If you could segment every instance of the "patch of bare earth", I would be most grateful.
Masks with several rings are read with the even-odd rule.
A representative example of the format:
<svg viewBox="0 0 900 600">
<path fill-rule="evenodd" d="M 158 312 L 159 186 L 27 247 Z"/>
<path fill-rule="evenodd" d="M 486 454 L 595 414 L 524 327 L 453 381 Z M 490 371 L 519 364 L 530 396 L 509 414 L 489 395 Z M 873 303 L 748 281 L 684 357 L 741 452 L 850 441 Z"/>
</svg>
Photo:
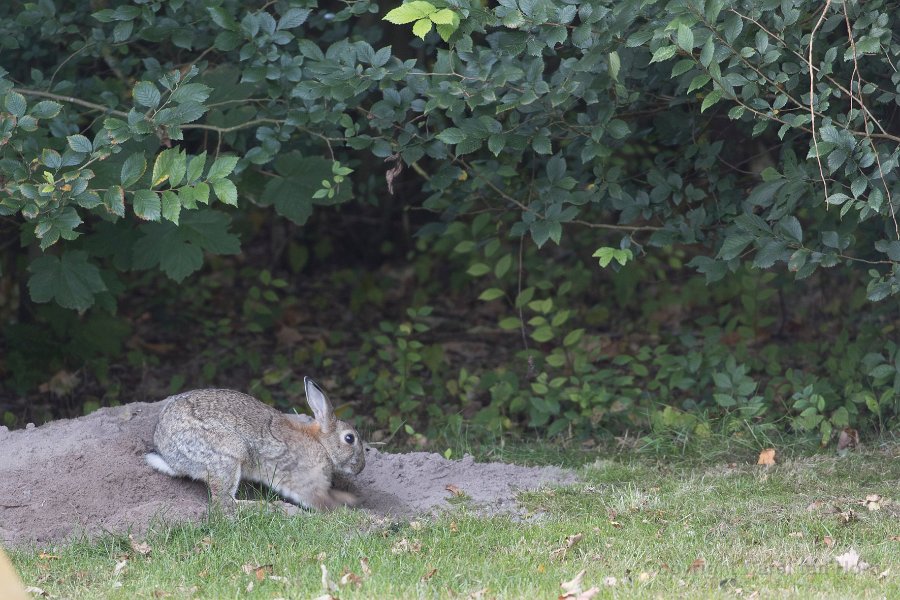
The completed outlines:
<svg viewBox="0 0 900 600">
<path fill-rule="evenodd" d="M 154 519 L 170 522 L 201 520 L 207 513 L 207 491 L 202 484 L 159 474 L 144 463 L 143 455 L 152 448 L 152 432 L 162 402 L 107 408 L 77 419 L 55 421 L 39 427 L 10 432 L 0 427 L 0 542 L 8 546 L 60 542 L 75 535 L 95 535 L 105 532 L 143 532 Z M 409 516 L 449 507 L 448 499 L 463 494 L 486 513 L 516 510 L 515 496 L 518 491 L 577 481 L 571 472 L 551 467 L 527 467 L 502 463 L 476 463 L 470 456 L 454 462 L 432 453 L 388 454 L 369 449 L 365 471 L 344 484 L 360 496 L 363 509 L 379 515 Z"/>
</svg>

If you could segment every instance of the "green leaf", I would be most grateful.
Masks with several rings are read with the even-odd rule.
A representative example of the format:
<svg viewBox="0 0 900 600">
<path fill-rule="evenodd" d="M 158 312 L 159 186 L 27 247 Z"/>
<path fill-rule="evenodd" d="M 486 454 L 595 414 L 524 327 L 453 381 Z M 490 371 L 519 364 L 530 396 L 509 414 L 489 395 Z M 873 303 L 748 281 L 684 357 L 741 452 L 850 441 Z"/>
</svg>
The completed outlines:
<svg viewBox="0 0 900 600">
<path fill-rule="evenodd" d="M 730 260 L 738 257 L 744 250 L 755 238 L 752 234 L 744 232 L 737 232 L 728 236 L 723 243 L 716 257 L 725 260 Z"/>
<path fill-rule="evenodd" d="M 473 276 L 481 276 L 489 272 L 490 268 L 486 264 L 482 263 L 475 263 L 468 268 L 467 273 Z"/>
<path fill-rule="evenodd" d="M 27 103 L 25 97 L 20 93 L 13 91 L 9 91 L 4 100 L 4 106 L 7 111 L 16 117 L 21 117 L 25 115 L 27 107 Z"/>
<path fill-rule="evenodd" d="M 86 251 L 65 251 L 60 258 L 53 256 L 43 256 L 35 260 L 28 268 L 31 275 L 28 281 L 29 292 L 33 301 L 39 303 L 45 303 L 53 300 L 62 307 L 79 310 L 85 310 L 94 304 L 94 295 L 107 289 L 96 266 L 90 263 Z"/>
<path fill-rule="evenodd" d="M 702 73 L 695 76 L 690 83 L 688 87 L 687 92 L 689 94 L 695 90 L 704 87 L 712 79 L 707 73 Z"/>
<path fill-rule="evenodd" d="M 311 9 L 291 8 L 282 15 L 278 22 L 276 30 L 283 30 L 297 27 L 305 23 L 311 13 Z"/>
<path fill-rule="evenodd" d="M 694 43 L 694 38 L 692 30 L 684 24 L 679 24 L 677 31 L 676 40 L 677 45 L 684 50 L 689 52 L 692 50 Z"/>
<path fill-rule="evenodd" d="M 136 216 L 145 220 L 158 221 L 161 215 L 161 204 L 159 196 L 151 190 L 136 190 L 133 195 L 133 209 Z"/>
<path fill-rule="evenodd" d="M 182 207 L 181 201 L 176 193 L 170 190 L 167 190 L 162 193 L 161 204 L 161 214 L 162 218 L 171 221 L 177 225 L 179 222 L 179 218 Z"/>
<path fill-rule="evenodd" d="M 497 288 L 489 288 L 481 293 L 479 296 L 479 299 L 485 301 L 490 301 L 501 297 L 505 294 L 501 289 Z"/>
<path fill-rule="evenodd" d="M 71 135 L 66 137 L 69 146 L 73 151 L 83 153 L 91 153 L 93 148 L 91 141 L 86 137 L 82 135 Z"/>
<path fill-rule="evenodd" d="M 719 101 L 722 97 L 722 90 L 714 89 L 707 94 L 703 101 L 701 105 L 701 113 L 706 111 L 710 107 Z"/>
<path fill-rule="evenodd" d="M 621 65 L 621 61 L 617 51 L 611 51 L 608 56 L 608 66 L 610 77 L 614 80 L 618 80 L 618 76 L 620 71 Z"/>
<path fill-rule="evenodd" d="M 463 130 L 455 127 L 450 127 L 438 133 L 435 137 L 446 144 L 454 145 L 459 143 L 466 139 L 466 135 Z"/>
<path fill-rule="evenodd" d="M 136 103 L 147 108 L 154 109 L 158 106 L 161 100 L 161 95 L 156 85 L 151 82 L 145 81 L 141 81 L 133 88 L 133 96 Z"/>
<path fill-rule="evenodd" d="M 582 338 L 585 331 L 584 329 L 575 329 L 567 334 L 564 339 L 563 344 L 564 346 L 569 347 L 576 345 Z"/>
<path fill-rule="evenodd" d="M 207 175 L 207 179 L 211 181 L 214 180 L 224 178 L 231 174 L 238 162 L 239 158 L 235 156 L 230 156 L 224 155 L 218 157 L 213 163 Z"/>
<path fill-rule="evenodd" d="M 124 188 L 129 187 L 136 183 L 143 175 L 146 169 L 147 164 L 143 153 L 139 153 L 131 155 L 127 158 L 122 166 L 120 180 Z"/>
<path fill-rule="evenodd" d="M 187 161 L 186 156 L 182 150 L 178 148 L 173 148 L 162 151 L 157 156 L 153 167 L 151 179 L 151 187 L 157 187 L 168 179 L 170 187 L 175 187 L 181 184 L 186 171 Z"/>
<path fill-rule="evenodd" d="M 499 322 L 498 325 L 500 329 L 507 330 L 511 330 L 521 328 L 521 320 L 516 317 L 506 317 Z"/>
<path fill-rule="evenodd" d="M 207 157 L 207 152 L 205 151 L 199 155 L 190 158 L 187 168 L 186 177 L 186 181 L 188 184 L 192 184 L 199 180 L 202 175 L 203 169 L 204 169 Z"/>
<path fill-rule="evenodd" d="M 657 62 L 663 62 L 670 59 L 675 56 L 677 50 L 677 46 L 673 45 L 665 46 L 659 48 L 654 52 L 650 61 L 651 64 Z"/>
<path fill-rule="evenodd" d="M 103 197 L 103 203 L 107 211 L 111 214 L 121 217 L 125 217 L 124 198 L 124 189 L 120 186 L 114 185 L 107 189 Z"/>
<path fill-rule="evenodd" d="M 228 205 L 237 206 L 238 198 L 237 190 L 235 184 L 231 181 L 227 179 L 211 180 L 213 190 L 220 201 Z"/>
<path fill-rule="evenodd" d="M 56 117 L 61 112 L 62 106 L 60 103 L 48 100 L 39 102 L 33 106 L 29 112 L 30 115 L 36 119 L 48 119 Z"/>
<path fill-rule="evenodd" d="M 503 277 L 509 270 L 512 264 L 512 255 L 508 253 L 499 259 L 496 264 L 494 269 L 495 275 L 498 279 Z"/>
<path fill-rule="evenodd" d="M 412 31 L 414 35 L 424 40 L 425 36 L 431 31 L 433 24 L 431 20 L 427 18 L 423 18 L 418 20 L 414 23 Z"/>
<path fill-rule="evenodd" d="M 537 328 L 531 333 L 531 337 L 536 341 L 541 343 L 546 342 L 553 339 L 554 335 L 551 327 L 545 325 Z"/>
<path fill-rule="evenodd" d="M 170 98 L 172 102 L 179 104 L 190 103 L 196 103 L 201 104 L 207 100 L 211 92 L 211 88 L 203 84 L 197 83 L 181 84 L 172 94 Z"/>
<path fill-rule="evenodd" d="M 457 16 L 452 10 L 445 8 L 430 14 L 428 17 L 431 21 L 437 25 L 448 25 L 453 23 Z"/>
<path fill-rule="evenodd" d="M 436 7 L 430 3 L 421 0 L 417 0 L 402 5 L 390 11 L 385 15 L 384 20 L 396 24 L 404 24 L 419 20 L 437 11 Z"/>
</svg>

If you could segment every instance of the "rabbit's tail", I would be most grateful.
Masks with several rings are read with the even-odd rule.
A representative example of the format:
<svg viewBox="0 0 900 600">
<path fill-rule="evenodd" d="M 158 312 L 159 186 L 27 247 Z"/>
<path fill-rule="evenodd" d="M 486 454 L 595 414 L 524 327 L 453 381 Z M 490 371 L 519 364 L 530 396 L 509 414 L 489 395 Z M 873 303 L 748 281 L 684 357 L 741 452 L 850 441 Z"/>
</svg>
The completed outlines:
<svg viewBox="0 0 900 600">
<path fill-rule="evenodd" d="M 164 474 L 171 476 L 178 476 L 177 472 L 158 454 L 154 452 L 152 452 L 145 455 L 146 462 L 154 469 Z"/>
</svg>

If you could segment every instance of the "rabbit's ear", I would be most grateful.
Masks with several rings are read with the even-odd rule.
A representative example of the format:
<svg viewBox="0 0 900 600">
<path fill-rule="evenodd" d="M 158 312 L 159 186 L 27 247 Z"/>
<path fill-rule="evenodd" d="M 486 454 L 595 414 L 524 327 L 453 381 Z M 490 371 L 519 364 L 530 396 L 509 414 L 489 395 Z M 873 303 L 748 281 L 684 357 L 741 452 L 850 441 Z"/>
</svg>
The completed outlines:
<svg viewBox="0 0 900 600">
<path fill-rule="evenodd" d="M 315 418 L 323 433 L 328 433 L 334 424 L 335 419 L 332 406 L 321 388 L 309 377 L 304 377 L 304 383 L 307 401 L 313 412 Z"/>
</svg>

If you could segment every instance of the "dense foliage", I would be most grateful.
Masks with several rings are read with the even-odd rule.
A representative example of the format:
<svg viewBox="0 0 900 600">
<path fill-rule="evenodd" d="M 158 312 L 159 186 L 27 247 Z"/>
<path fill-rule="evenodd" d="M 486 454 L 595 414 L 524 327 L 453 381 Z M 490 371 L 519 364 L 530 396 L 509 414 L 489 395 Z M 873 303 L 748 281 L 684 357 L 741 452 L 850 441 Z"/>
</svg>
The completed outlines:
<svg viewBox="0 0 900 600">
<path fill-rule="evenodd" d="M 870 302 L 900 293 L 900 228 L 895 214 L 900 196 L 900 86 L 897 2 L 553 0 L 502 0 L 497 5 L 440 0 L 384 6 L 365 1 L 118 0 L 13 2 L 0 5 L 0 192 L 5 276 L 24 285 L 6 338 L 11 372 L 30 360 L 22 346 L 34 323 L 49 323 L 72 345 L 63 361 L 119 352 L 101 341 L 77 342 L 63 317 L 38 310 L 45 302 L 84 312 L 79 321 L 115 338 L 111 315 L 142 273 L 159 271 L 185 286 L 210 256 L 241 252 L 235 228 L 279 215 L 302 227 L 317 207 L 382 205 L 389 219 L 409 220 L 410 208 L 424 209 L 430 218 L 414 213 L 423 270 L 448 265 L 457 290 L 461 275 L 481 283 L 480 300 L 498 305 L 495 326 L 522 334 L 523 348 L 515 365 L 449 371 L 439 345 L 421 342 L 437 292 L 414 299 L 408 322 L 386 324 L 364 337 L 349 373 L 360 390 L 376 399 L 375 423 L 395 428 L 418 414 L 440 421 L 448 403 L 478 402 L 474 417 L 496 430 L 526 423 L 552 435 L 592 425 L 619 428 L 652 423 L 695 430 L 704 410 L 732 416 L 736 424 L 789 414 L 792 425 L 830 437 L 834 429 L 865 421 L 880 423 L 898 413 L 897 348 L 886 346 L 877 329 L 847 332 L 835 344 L 853 364 L 833 363 L 820 347 L 813 361 L 794 365 L 796 348 L 757 352 L 747 341 L 775 325 L 758 308 L 786 283 L 785 270 L 800 280 L 831 266 L 832 281 L 846 283 L 852 310 L 874 311 L 849 290 L 860 281 Z M 685 263 L 738 298 L 743 309 L 735 322 L 719 312 L 717 331 L 673 327 L 654 340 L 614 353 L 599 343 L 597 311 L 581 310 L 597 282 L 590 270 L 613 269 L 619 305 L 640 303 L 640 279 Z M 279 290 L 267 272 L 244 314 L 278 311 Z M 691 299 L 708 294 L 687 286 L 679 292 Z M 261 319 L 254 330 L 265 332 L 277 319 Z"/>
</svg>

